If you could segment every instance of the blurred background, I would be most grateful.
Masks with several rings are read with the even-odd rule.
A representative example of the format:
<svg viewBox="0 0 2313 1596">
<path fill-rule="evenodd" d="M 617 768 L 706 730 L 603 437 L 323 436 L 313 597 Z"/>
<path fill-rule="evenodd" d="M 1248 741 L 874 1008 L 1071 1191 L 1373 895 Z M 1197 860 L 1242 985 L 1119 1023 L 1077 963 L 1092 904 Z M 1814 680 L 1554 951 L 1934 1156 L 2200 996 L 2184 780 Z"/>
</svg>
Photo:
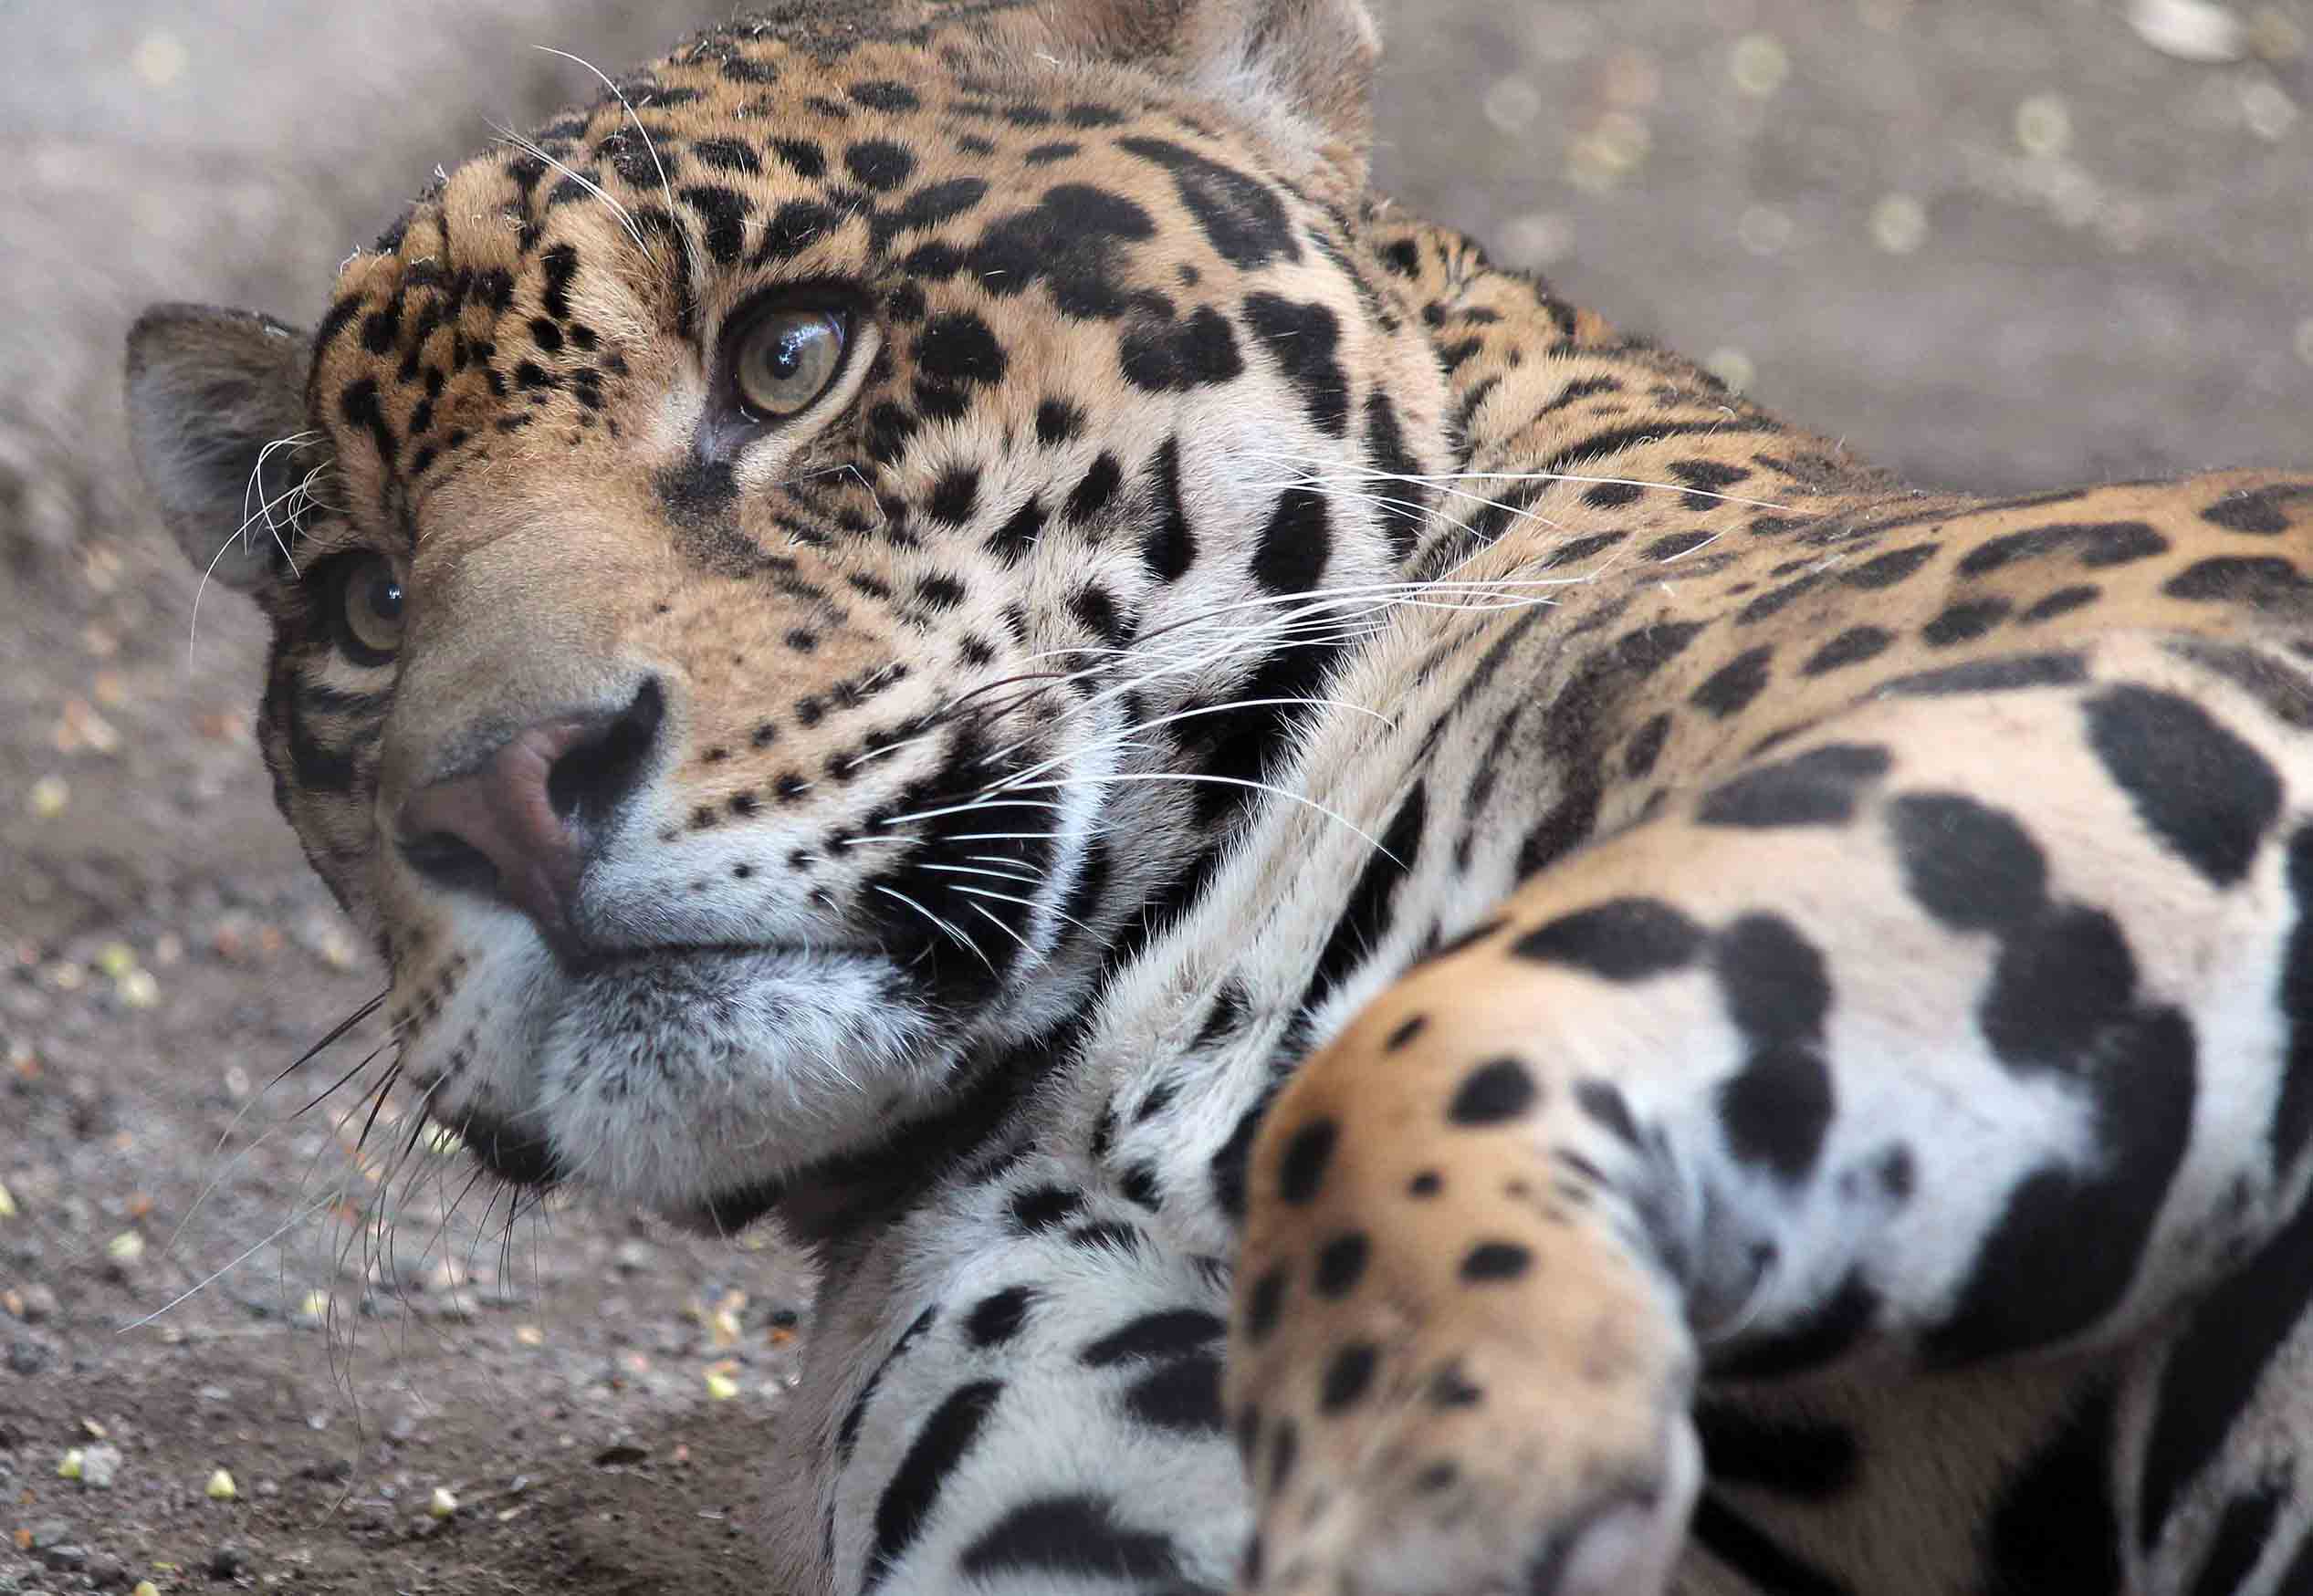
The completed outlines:
<svg viewBox="0 0 2313 1596">
<path fill-rule="evenodd" d="M 791 1374 L 801 1284 L 786 1264 L 574 1215 L 514 1229 L 453 1185 L 416 1189 L 403 1256 L 385 1261 L 302 1211 L 378 1212 L 384 1171 L 273 1076 L 376 981 L 277 819 L 246 731 L 261 641 L 251 615 L 213 592 L 194 621 L 194 580 L 149 516 L 124 458 L 117 388 L 121 333 L 151 298 L 230 301 L 310 322 L 339 260 L 386 224 L 435 166 L 591 88 L 548 44 L 614 68 L 657 52 L 724 5 L 530 0 L 10 0 L 0 7 L 0 1591 L 244 1576 L 304 1591 L 753 1590 L 743 1575 L 753 1465 Z M 1389 41 L 1379 89 L 1379 184 L 1593 306 L 1925 485 L 2004 489 L 2235 464 L 2313 464 L 2313 0 L 1375 0 Z M 75 1448 L 110 1489 L 56 1472 Z"/>
</svg>

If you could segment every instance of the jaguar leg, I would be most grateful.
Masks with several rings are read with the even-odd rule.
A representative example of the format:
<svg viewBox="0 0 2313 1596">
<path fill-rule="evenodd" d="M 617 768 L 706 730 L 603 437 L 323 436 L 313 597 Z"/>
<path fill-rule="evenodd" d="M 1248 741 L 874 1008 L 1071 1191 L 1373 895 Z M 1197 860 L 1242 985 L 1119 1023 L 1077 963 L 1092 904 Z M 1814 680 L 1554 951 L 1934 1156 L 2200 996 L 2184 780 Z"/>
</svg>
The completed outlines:
<svg viewBox="0 0 2313 1596">
<path fill-rule="evenodd" d="M 1228 1392 L 1260 1509 L 1250 1588 L 1299 1593 L 1655 1592 L 1666 1588 L 1701 1473 L 1689 1409 L 1699 1385 L 1883 1366 L 1890 1377 L 2125 1342 L 2235 1266 L 2302 1202 L 2313 1069 L 2293 1069 L 2313 949 L 2301 904 L 2313 890 L 2313 747 L 2248 672 L 2206 673 L 2161 640 L 2123 640 L 2056 664 L 1997 661 L 1897 688 L 1745 762 L 1530 881 L 1473 939 L 1411 973 L 1298 1073 L 1256 1144 Z"/>
</svg>

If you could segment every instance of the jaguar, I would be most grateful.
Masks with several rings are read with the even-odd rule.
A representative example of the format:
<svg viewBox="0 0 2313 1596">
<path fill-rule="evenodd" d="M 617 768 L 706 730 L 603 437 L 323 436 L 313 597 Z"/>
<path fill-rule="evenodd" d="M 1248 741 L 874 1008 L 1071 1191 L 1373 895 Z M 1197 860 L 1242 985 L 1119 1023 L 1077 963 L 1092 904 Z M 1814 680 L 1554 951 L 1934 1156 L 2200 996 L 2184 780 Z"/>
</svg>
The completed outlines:
<svg viewBox="0 0 2313 1596">
<path fill-rule="evenodd" d="M 1912 490 L 1372 192 L 1366 171 L 1376 32 L 1360 0 L 790 0 L 705 33 L 548 124 L 452 170 L 341 271 L 319 325 L 166 304 L 131 332 L 126 391 L 140 464 L 184 553 L 270 621 L 259 737 L 281 812 L 388 970 L 397 1072 L 491 1173 L 727 1232 L 768 1217 L 821 1269 L 803 1382 L 777 1449 L 763 1588 L 821 1595 L 1252 1591 L 1366 1596 L 2099 1591 L 2250 1596 L 2313 1589 L 2313 474 L 2257 470 L 1987 499 Z"/>
</svg>

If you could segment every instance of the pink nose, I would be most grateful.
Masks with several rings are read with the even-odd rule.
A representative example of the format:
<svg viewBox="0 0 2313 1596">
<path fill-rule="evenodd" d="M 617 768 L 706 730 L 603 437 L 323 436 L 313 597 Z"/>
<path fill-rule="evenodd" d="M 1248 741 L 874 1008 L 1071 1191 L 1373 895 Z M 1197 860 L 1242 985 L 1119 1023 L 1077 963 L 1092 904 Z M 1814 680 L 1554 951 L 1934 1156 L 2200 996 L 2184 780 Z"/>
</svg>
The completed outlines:
<svg viewBox="0 0 2313 1596">
<path fill-rule="evenodd" d="M 405 799 L 397 827 L 403 856 L 419 874 L 440 887 L 494 898 L 519 910 L 562 952 L 574 951 L 579 941 L 571 914 L 580 882 L 618 810 L 638 784 L 653 752 L 663 711 L 658 684 L 649 681 L 626 709 L 612 715 L 561 718 L 534 725 L 515 735 L 477 769 L 430 784 Z"/>
</svg>

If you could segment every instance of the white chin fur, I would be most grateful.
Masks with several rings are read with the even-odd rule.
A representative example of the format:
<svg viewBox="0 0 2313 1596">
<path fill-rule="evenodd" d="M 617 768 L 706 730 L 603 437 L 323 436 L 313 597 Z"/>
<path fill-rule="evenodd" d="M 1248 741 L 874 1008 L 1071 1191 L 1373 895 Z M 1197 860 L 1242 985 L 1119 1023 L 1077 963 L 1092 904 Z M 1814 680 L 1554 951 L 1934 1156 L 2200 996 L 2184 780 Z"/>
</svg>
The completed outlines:
<svg viewBox="0 0 2313 1596">
<path fill-rule="evenodd" d="M 674 954 L 572 980 L 539 956 L 468 988 L 496 987 L 501 1000 L 478 1011 L 492 1017 L 472 1026 L 471 1066 L 440 1091 L 435 1116 L 453 1121 L 468 1111 L 490 1115 L 522 1132 L 543 1132 L 563 1178 L 612 1204 L 675 1214 L 873 1141 L 896 1119 L 936 1098 L 965 1037 L 895 995 L 891 965 L 877 954 L 779 949 Z M 455 1002 L 413 1061 L 424 1080 L 428 1053 L 458 1034 Z"/>
</svg>

